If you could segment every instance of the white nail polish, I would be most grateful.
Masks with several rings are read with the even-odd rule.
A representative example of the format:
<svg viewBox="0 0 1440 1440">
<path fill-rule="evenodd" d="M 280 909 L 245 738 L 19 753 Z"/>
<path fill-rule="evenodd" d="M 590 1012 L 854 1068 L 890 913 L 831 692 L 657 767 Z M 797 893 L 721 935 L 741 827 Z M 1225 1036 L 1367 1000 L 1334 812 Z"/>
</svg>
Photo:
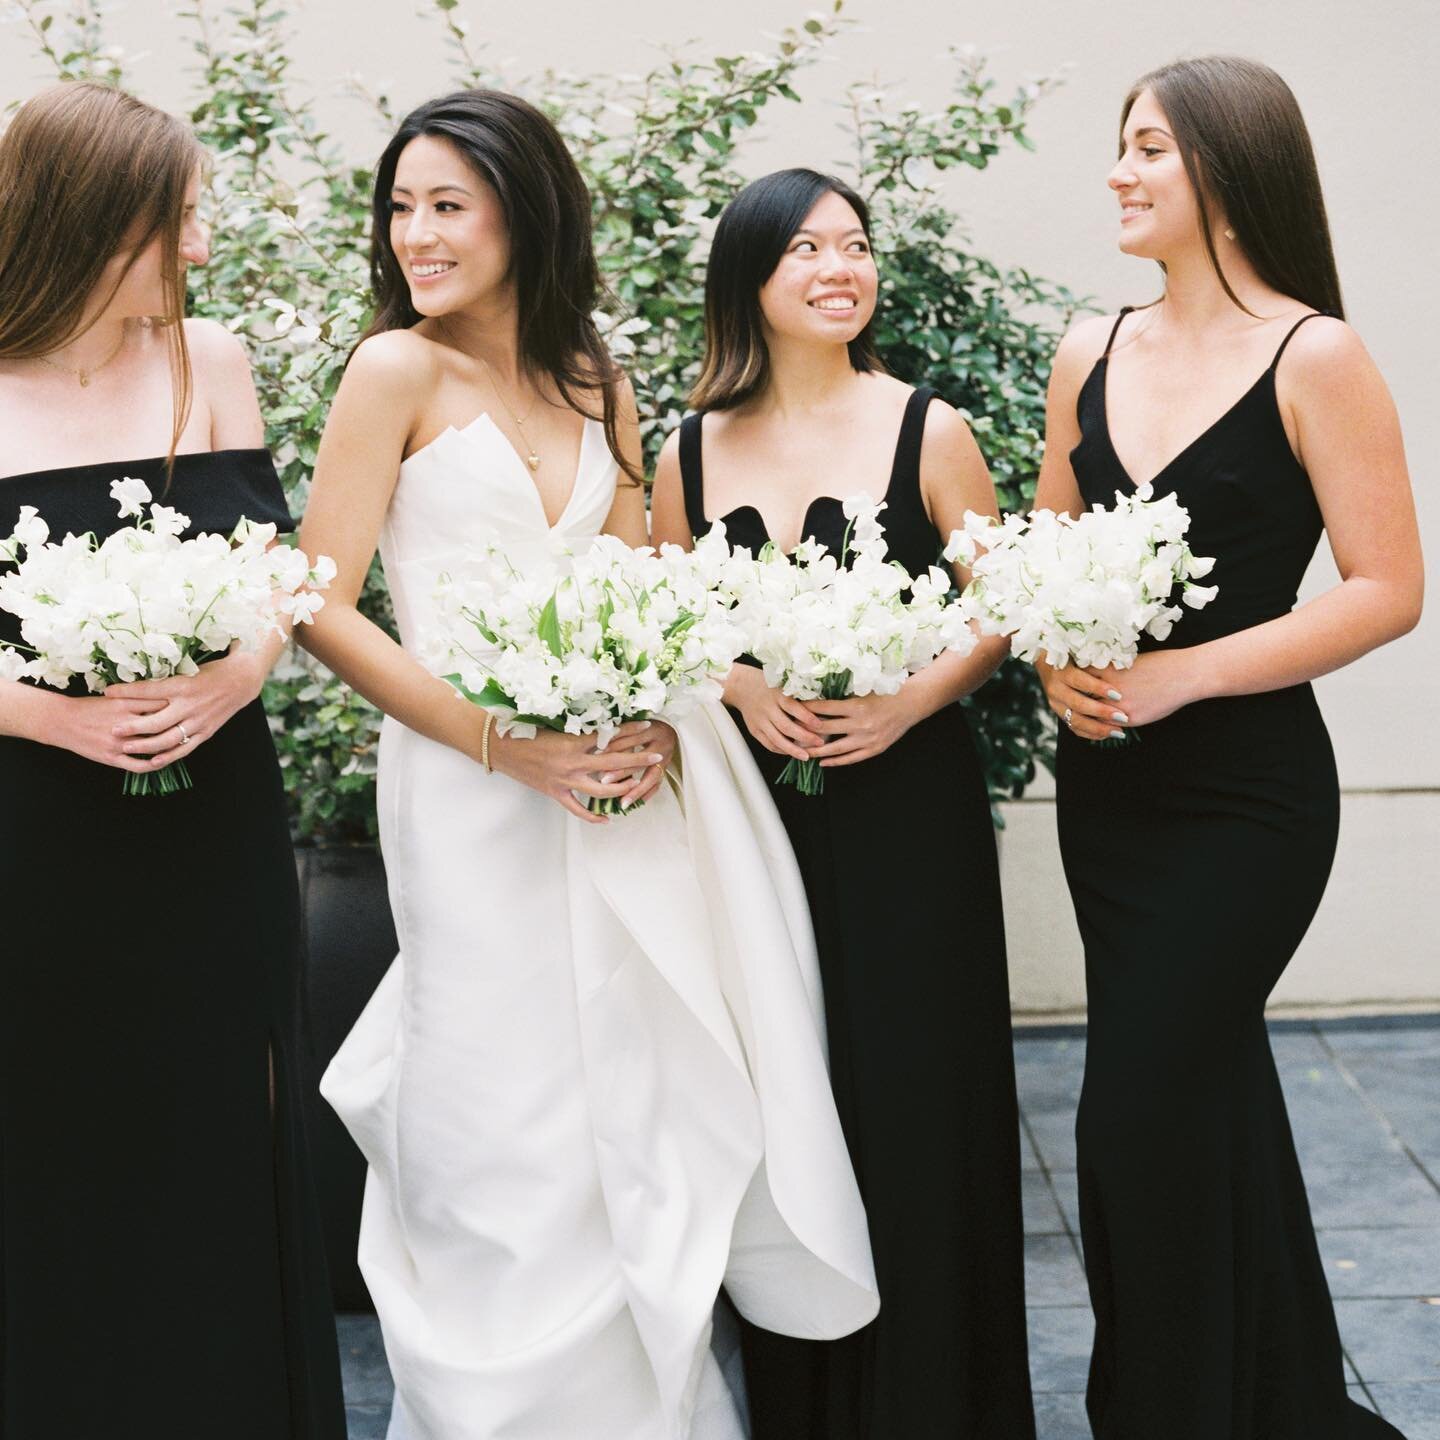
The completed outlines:
<svg viewBox="0 0 1440 1440">
<path fill-rule="evenodd" d="M 1120 701 L 1122 697 L 1121 693 L 1113 689 L 1107 690 L 1107 697 L 1112 701 Z"/>
<path fill-rule="evenodd" d="M 1112 719 L 1122 724 L 1128 723 L 1128 716 L 1122 711 L 1116 710 L 1112 712 Z"/>
</svg>

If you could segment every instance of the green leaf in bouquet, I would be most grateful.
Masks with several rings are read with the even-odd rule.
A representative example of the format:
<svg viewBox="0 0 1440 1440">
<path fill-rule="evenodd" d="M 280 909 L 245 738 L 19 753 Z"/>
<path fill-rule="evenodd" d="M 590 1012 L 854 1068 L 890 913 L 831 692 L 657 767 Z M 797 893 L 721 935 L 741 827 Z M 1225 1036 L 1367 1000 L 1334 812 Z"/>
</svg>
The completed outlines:
<svg viewBox="0 0 1440 1440">
<path fill-rule="evenodd" d="M 546 645 L 557 659 L 564 655 L 558 612 L 558 594 L 553 594 L 542 609 L 537 625 L 537 635 Z"/>
</svg>

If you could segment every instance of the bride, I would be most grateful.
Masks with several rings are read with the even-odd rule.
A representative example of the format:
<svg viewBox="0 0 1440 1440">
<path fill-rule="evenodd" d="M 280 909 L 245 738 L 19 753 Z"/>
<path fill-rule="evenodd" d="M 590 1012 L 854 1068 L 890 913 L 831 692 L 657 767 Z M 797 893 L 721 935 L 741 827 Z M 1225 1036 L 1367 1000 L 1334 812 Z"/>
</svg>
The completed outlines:
<svg viewBox="0 0 1440 1440">
<path fill-rule="evenodd" d="M 714 1356 L 711 1315 L 722 1283 L 741 1313 L 770 1330 L 829 1339 L 859 1329 L 878 1309 L 862 1210 L 826 1082 L 820 1000 L 803 890 L 765 787 L 718 704 L 679 727 L 632 722 L 602 756 L 586 736 L 508 737 L 420 665 L 437 576 L 474 546 L 500 542 L 515 561 L 605 531 L 638 546 L 647 539 L 634 400 L 589 320 L 599 291 L 587 190 L 555 127 L 528 103 L 494 91 L 466 91 L 425 104 L 405 119 L 377 166 L 372 253 L 377 319 L 353 356 L 326 428 L 300 543 L 335 557 L 341 572 L 307 641 L 317 656 L 385 711 L 379 790 L 381 834 L 401 952 L 322 1084 L 370 1162 L 359 1252 L 397 1385 L 390 1440 L 735 1440 L 746 1425 Z M 394 604 L 400 644 L 360 614 L 355 602 L 378 544 Z M 628 800 L 629 812 L 609 822 L 584 809 L 587 795 Z M 665 780 L 678 746 L 685 783 Z"/>
</svg>

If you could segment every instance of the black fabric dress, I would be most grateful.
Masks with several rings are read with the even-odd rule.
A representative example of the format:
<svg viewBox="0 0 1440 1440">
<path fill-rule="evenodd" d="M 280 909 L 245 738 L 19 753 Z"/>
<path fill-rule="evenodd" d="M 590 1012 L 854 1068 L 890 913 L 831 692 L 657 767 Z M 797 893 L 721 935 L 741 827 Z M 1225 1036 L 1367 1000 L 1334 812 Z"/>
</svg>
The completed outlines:
<svg viewBox="0 0 1440 1440">
<path fill-rule="evenodd" d="M 802 870 L 815 929 L 828 1025 L 832 1086 L 867 1211 L 881 1299 L 879 1318 L 857 1334 L 835 1342 L 800 1341 L 741 1326 L 755 1440 L 1031 1440 L 1035 1433 L 1027 1360 L 1017 1111 L 1002 908 L 995 841 L 982 771 L 963 712 L 951 704 L 914 727 L 886 752 L 860 764 L 826 770 L 824 792 L 809 798 L 787 784 L 772 791 Z M 916 390 L 907 405 L 883 512 L 889 554 L 915 575 L 937 561 L 942 544 L 920 498 L 919 459 L 930 390 Z M 688 520 L 697 537 L 710 529 L 703 502 L 700 416 L 682 423 L 680 453 Z M 821 498 L 806 515 L 804 532 L 840 554 L 847 524 L 838 500 Z M 747 505 L 724 516 L 731 543 L 758 549 L 768 540 L 759 511 Z M 750 748 L 764 776 L 773 781 L 786 762 L 751 739 Z"/>
<path fill-rule="evenodd" d="M 1331 745 L 1310 685 L 1196 703 L 1141 729 L 1139 743 L 1106 749 L 1060 731 L 1057 814 L 1062 855 L 1085 947 L 1089 1009 L 1087 1061 L 1077 1125 L 1080 1218 L 1096 1330 L 1087 1401 L 1098 1440 L 1354 1440 L 1399 1433 L 1346 1396 L 1340 1342 L 1263 1016 L 1266 999 L 1298 945 L 1323 895 L 1338 836 L 1339 794 Z M 1161 648 L 1200 644 L 1287 613 L 1323 529 L 1319 503 L 1287 439 L 1275 396 L 1275 373 L 1289 336 L 1252 389 L 1154 478 L 1156 496 L 1175 493 L 1192 518 L 1187 540 L 1195 554 L 1215 557 L 1216 600 L 1184 617 Z M 1078 398 L 1081 439 L 1070 458 L 1084 502 L 1108 504 L 1131 486 L 1107 430 L 1105 396 L 1108 355 L 1124 313 Z"/>
<path fill-rule="evenodd" d="M 32 741 L 0 737 L 0 885 L 7 911 L 0 942 L 0 1436 L 14 1440 L 343 1440 L 345 1427 L 334 1326 L 304 1147 L 297 1013 L 298 895 L 278 764 L 259 701 L 237 714 L 187 760 L 195 788 L 170 795 L 123 796 L 123 772 Z M 241 515 L 294 529 L 268 454 L 250 450 L 178 456 L 167 495 L 163 460 L 85 466 L 0 478 L 0 534 L 9 535 L 22 504 L 35 505 L 53 533 L 108 533 L 121 525 L 107 485 L 123 474 L 145 479 L 155 496 L 192 517 L 192 529 L 228 533 Z M 0 640 L 18 641 L 18 621 L 0 614 Z M 275 1100 L 271 1111 L 267 1056 L 273 1056 Z"/>
</svg>

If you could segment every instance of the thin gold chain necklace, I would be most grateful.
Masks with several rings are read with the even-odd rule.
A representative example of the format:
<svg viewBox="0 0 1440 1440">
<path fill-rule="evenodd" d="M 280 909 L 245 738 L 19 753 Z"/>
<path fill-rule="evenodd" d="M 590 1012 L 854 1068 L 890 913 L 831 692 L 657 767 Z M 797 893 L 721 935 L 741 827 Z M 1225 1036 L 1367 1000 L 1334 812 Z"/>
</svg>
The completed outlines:
<svg viewBox="0 0 1440 1440">
<path fill-rule="evenodd" d="M 87 367 L 72 367 L 53 360 L 44 354 L 32 357 L 48 367 L 77 378 L 81 387 L 89 387 L 91 379 L 114 360 L 125 343 L 126 333 L 122 326 L 120 338 L 107 356 L 98 364 Z"/>
<path fill-rule="evenodd" d="M 509 404 L 496 380 L 488 363 L 483 357 L 478 357 L 485 369 L 492 388 L 518 431 L 527 451 L 525 458 L 532 472 L 537 472 L 542 460 L 524 429 L 524 422 L 515 412 Z M 529 420 L 539 399 L 538 393 L 524 419 Z"/>
</svg>

